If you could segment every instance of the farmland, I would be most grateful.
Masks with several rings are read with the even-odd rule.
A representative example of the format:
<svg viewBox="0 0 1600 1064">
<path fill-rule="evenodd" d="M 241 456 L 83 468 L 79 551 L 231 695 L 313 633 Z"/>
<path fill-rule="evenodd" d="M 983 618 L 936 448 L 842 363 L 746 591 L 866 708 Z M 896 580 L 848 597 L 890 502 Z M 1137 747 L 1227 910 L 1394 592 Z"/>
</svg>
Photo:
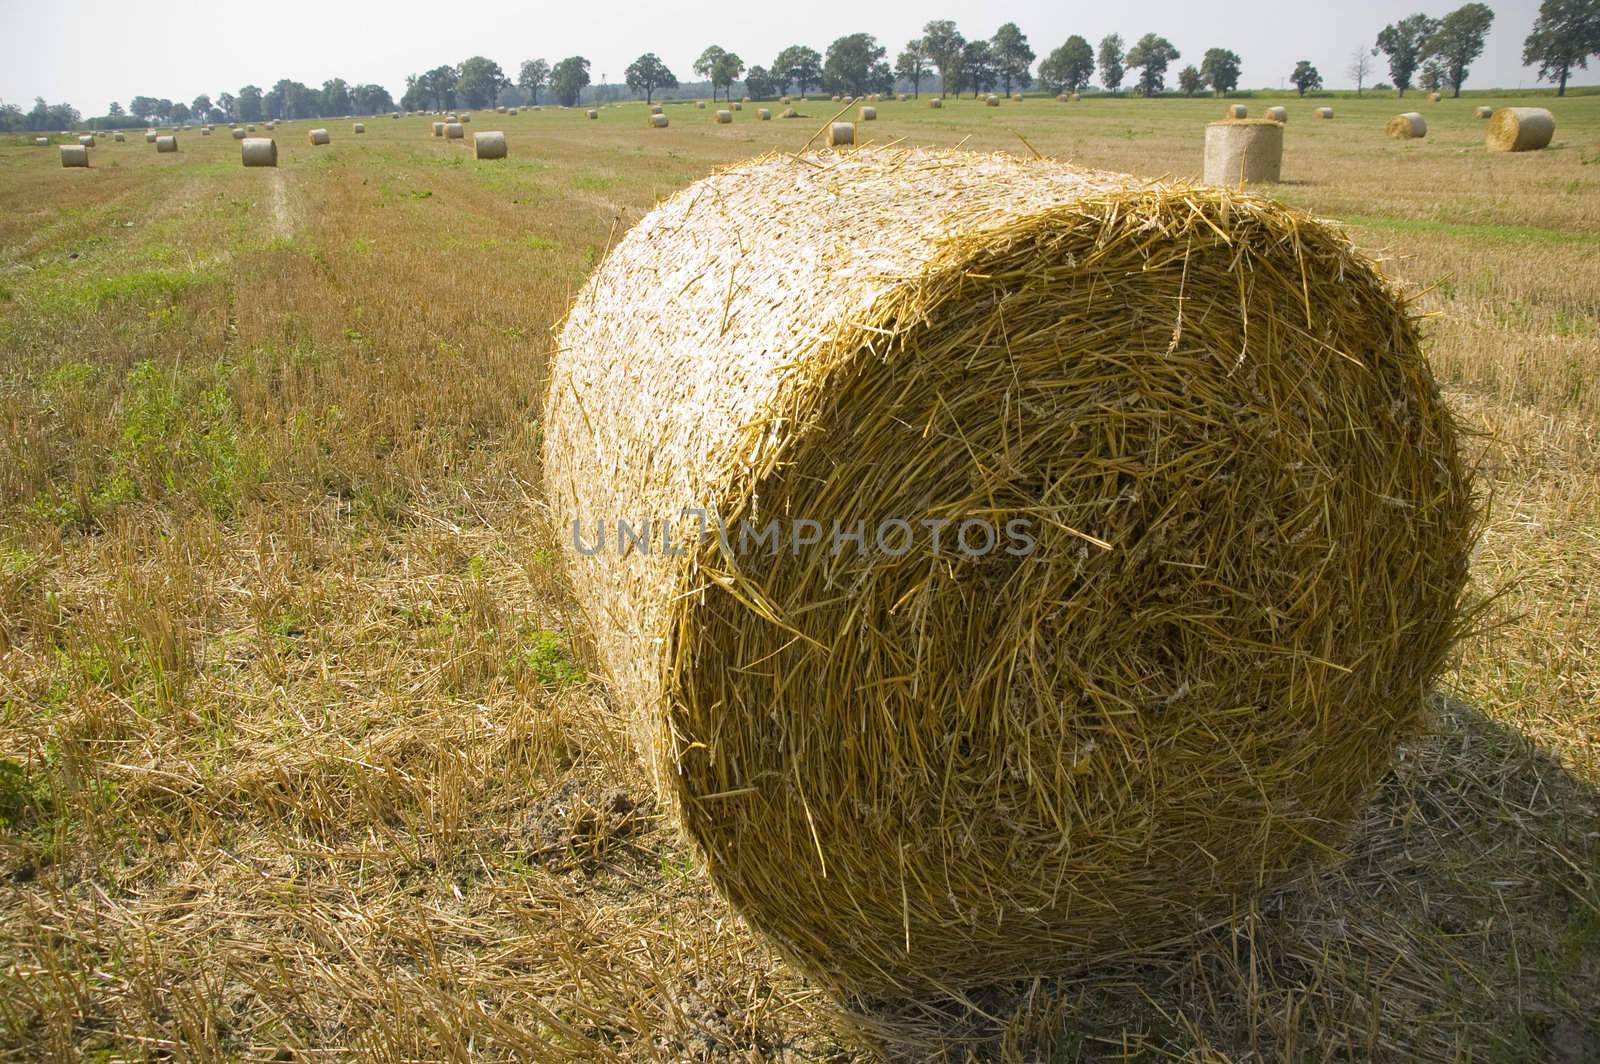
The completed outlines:
<svg viewBox="0 0 1600 1064">
<path fill-rule="evenodd" d="M 800 147 L 843 105 L 797 100 L 803 118 L 759 122 L 750 103 L 725 126 L 689 102 L 668 104 L 669 128 L 647 129 L 644 106 L 474 114 L 468 131 L 505 130 L 511 157 L 477 163 L 466 145 L 430 137 L 426 117 L 280 124 L 278 168 L 244 170 L 228 131 L 180 133 L 178 154 L 102 138 L 83 171 L 19 136 L 0 144 L 0 926 L 0 1046 L 15 1055 L 237 1059 L 873 1059 L 873 1047 L 948 1048 L 1000 1060 L 1103 1060 L 1159 1053 L 1203 1059 L 1586 1060 L 1600 1047 L 1600 282 L 1600 96 L 1515 100 L 1483 94 L 1457 100 L 1251 99 L 1290 107 L 1280 200 L 1338 222 L 1417 303 L 1437 377 L 1467 426 L 1490 512 L 1473 576 L 1481 620 L 1432 703 L 1433 732 L 1405 749 L 1342 858 L 1201 940 L 1036 985 L 985 990 L 971 1015 L 939 1003 L 896 1015 L 843 1013 L 769 951 L 719 900 L 656 806 L 572 610 L 540 486 L 542 382 L 554 324 L 605 250 L 656 202 L 726 162 Z M 1142 175 L 1198 175 L 1202 124 L 1221 117 L 1222 101 L 1089 98 L 1077 103 L 882 102 L 862 139 L 1046 155 Z M 1552 149 L 1488 155 L 1474 106 L 1547 105 L 1558 121 Z M 1387 141 L 1383 121 L 1415 106 L 1429 119 L 1425 140 Z"/>
</svg>

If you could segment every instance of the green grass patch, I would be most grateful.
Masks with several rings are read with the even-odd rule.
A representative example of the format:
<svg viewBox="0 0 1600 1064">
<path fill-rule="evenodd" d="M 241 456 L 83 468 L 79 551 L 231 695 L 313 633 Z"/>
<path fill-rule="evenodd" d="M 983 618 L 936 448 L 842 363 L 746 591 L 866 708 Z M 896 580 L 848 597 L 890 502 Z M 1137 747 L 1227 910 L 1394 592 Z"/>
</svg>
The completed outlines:
<svg viewBox="0 0 1600 1064">
<path fill-rule="evenodd" d="M 1347 216 L 1341 220 L 1348 225 L 1402 232 L 1438 234 L 1469 239 L 1503 242 L 1530 242 L 1552 244 L 1577 244 L 1600 245 L 1600 234 L 1594 234 L 1521 226 L 1443 222 L 1434 220 L 1381 216 Z"/>
</svg>

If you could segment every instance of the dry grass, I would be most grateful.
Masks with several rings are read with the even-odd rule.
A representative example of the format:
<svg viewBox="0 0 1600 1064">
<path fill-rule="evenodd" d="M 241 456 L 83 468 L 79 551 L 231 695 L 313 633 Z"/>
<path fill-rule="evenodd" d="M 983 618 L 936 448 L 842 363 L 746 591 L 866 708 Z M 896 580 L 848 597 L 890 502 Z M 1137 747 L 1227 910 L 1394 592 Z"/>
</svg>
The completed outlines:
<svg viewBox="0 0 1600 1064">
<path fill-rule="evenodd" d="M 1381 136 L 1395 102 L 1339 100 L 1340 122 L 1292 122 L 1278 196 L 1341 219 L 1430 310 L 1433 365 L 1480 440 L 1495 503 L 1474 576 L 1480 589 L 1507 588 L 1490 616 L 1499 626 L 1464 645 L 1433 725 L 1385 781 L 1342 866 L 1278 894 L 1209 942 L 1053 982 L 984 992 L 985 1021 L 932 1002 L 910 1016 L 841 1017 L 732 918 L 661 822 L 582 648 L 574 647 L 537 495 L 540 391 L 548 328 L 606 247 L 654 201 L 723 162 L 806 140 L 825 119 L 731 127 L 685 122 L 640 138 L 643 107 L 508 117 L 508 133 L 539 131 L 541 154 L 482 169 L 408 118 L 319 150 L 288 137 L 278 171 L 241 169 L 229 140 L 193 138 L 176 157 L 136 145 L 97 147 L 94 168 L 75 171 L 20 141 L 0 154 L 0 689 L 0 1042 L 16 1057 L 259 1059 L 289 1049 L 307 1058 L 850 1059 L 870 1044 L 970 1047 L 982 1059 L 1588 1060 L 1600 1052 L 1600 810 L 1600 596 L 1600 401 L 1596 401 L 1600 99 L 1549 101 L 1559 133 L 1548 151 L 1489 156 L 1467 100 L 1434 106 L 1428 139 L 1401 144 Z M 1213 102 L 1085 100 L 1069 109 L 994 109 L 968 102 L 880 104 L 880 137 L 1019 150 L 1014 125 L 1042 152 L 1134 173 L 1194 173 Z"/>
</svg>

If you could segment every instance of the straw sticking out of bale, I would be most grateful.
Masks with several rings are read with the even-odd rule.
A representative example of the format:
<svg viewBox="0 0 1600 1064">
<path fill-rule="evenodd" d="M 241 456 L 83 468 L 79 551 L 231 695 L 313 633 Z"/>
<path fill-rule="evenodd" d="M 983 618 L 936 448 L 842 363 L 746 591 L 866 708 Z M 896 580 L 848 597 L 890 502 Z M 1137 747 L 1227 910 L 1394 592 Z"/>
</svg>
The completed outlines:
<svg viewBox="0 0 1600 1064">
<path fill-rule="evenodd" d="M 178 151 L 178 147 L 177 138 L 172 135 L 163 135 L 157 137 L 155 142 L 157 153 L 173 153 Z"/>
<path fill-rule="evenodd" d="M 244 167 L 276 167 L 278 158 L 277 146 L 273 138 L 245 138 L 241 144 L 241 159 Z"/>
<path fill-rule="evenodd" d="M 1245 183 L 1274 183 L 1280 181 L 1284 138 L 1284 129 L 1282 124 L 1270 118 L 1215 122 L 1207 125 L 1204 144 L 1204 181 L 1209 184 L 1231 187 Z"/>
<path fill-rule="evenodd" d="M 1412 139 L 1425 137 L 1427 130 L 1426 121 L 1420 113 L 1407 111 L 1390 119 L 1385 128 L 1386 135 L 1392 138 L 1401 139 Z"/>
<path fill-rule="evenodd" d="M 871 106 L 860 106 L 858 116 L 860 121 L 865 122 L 877 120 L 877 111 L 875 107 Z"/>
<path fill-rule="evenodd" d="M 757 116 L 759 121 L 767 121 L 771 119 L 772 115 L 770 109 L 763 107 L 757 109 Z"/>
<path fill-rule="evenodd" d="M 331 141 L 331 137 L 327 128 L 317 128 L 309 131 L 308 138 L 310 144 L 314 146 L 328 145 Z"/>
<path fill-rule="evenodd" d="M 1229 119 L 1238 120 L 1246 119 L 1249 113 L 1247 105 L 1241 104 L 1233 104 L 1228 106 L 1225 113 L 1225 117 Z"/>
<path fill-rule="evenodd" d="M 853 123 L 843 122 L 831 122 L 828 127 L 825 138 L 827 146 L 853 146 L 856 142 L 856 128 Z"/>
<path fill-rule="evenodd" d="M 1485 143 L 1489 150 L 1504 152 L 1519 152 L 1545 149 L 1551 143 L 1555 130 L 1554 116 L 1547 109 L 1528 107 L 1512 107 L 1496 110 L 1486 130 Z"/>
<path fill-rule="evenodd" d="M 474 158 L 489 160 L 506 158 L 508 153 L 507 139 L 503 131 L 475 132 L 473 140 Z"/>
<path fill-rule="evenodd" d="M 1210 927 L 1246 898 L 1336 848 L 1422 712 L 1456 635 L 1475 519 L 1468 475 L 1405 301 L 1334 228 L 1264 199 L 999 156 L 867 149 L 803 161 L 779 153 L 716 173 L 664 202 L 619 240 L 575 301 L 554 352 L 545 412 L 544 481 L 575 596 L 661 798 L 729 902 L 805 971 L 829 986 L 876 999 L 1048 974 Z M 615 521 L 669 520 L 671 548 L 616 550 Z M 681 512 L 706 507 L 706 534 Z"/>
<path fill-rule="evenodd" d="M 668 116 L 663 113 L 657 113 L 650 116 L 650 125 L 655 128 L 666 128 L 669 124 Z"/>
<path fill-rule="evenodd" d="M 1335 113 L 1333 107 L 1323 106 L 1316 109 L 1315 114 L 1320 119 L 1328 120 L 1335 118 Z"/>
<path fill-rule="evenodd" d="M 464 139 L 464 126 L 459 122 L 447 122 L 444 127 L 446 139 Z"/>
<path fill-rule="evenodd" d="M 89 166 L 89 151 L 84 145 L 60 145 L 60 160 L 62 166 L 68 168 Z"/>
<path fill-rule="evenodd" d="M 715 122 L 718 124 L 728 124 L 732 122 L 732 111 L 723 109 L 715 112 Z"/>
<path fill-rule="evenodd" d="M 1267 108 L 1264 117 L 1272 121 L 1284 124 L 1288 121 L 1288 112 L 1286 107 L 1280 106 L 1272 106 Z"/>
</svg>

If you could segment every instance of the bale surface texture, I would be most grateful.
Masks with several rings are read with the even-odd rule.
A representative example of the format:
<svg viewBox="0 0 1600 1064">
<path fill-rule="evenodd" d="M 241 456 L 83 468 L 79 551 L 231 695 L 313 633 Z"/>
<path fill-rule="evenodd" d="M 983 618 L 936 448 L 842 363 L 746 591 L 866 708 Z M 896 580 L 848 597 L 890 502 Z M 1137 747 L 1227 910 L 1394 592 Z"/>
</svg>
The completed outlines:
<svg viewBox="0 0 1600 1064">
<path fill-rule="evenodd" d="M 1002 156 L 872 149 L 753 159 L 697 182 L 657 207 L 619 241 L 581 291 L 560 331 L 545 412 L 545 485 L 577 600 L 656 786 L 728 900 L 814 978 L 843 994 L 887 998 L 1059 971 L 1194 931 L 1341 842 L 1402 738 L 1419 727 L 1423 700 L 1455 636 L 1475 513 L 1451 415 L 1440 399 L 1404 302 L 1336 229 L 1260 198 Z M 729 538 L 673 534 L 675 550 L 586 553 L 597 521 L 674 520 L 686 506 L 718 514 Z M 954 545 L 961 521 L 1029 521 L 1035 547 L 970 556 Z M 867 529 L 864 547 L 790 549 L 803 520 Z M 781 518 L 782 549 L 740 547 L 740 521 L 756 531 Z M 874 541 L 893 519 L 919 528 L 912 550 Z M 922 522 L 946 522 L 942 550 Z"/>
<path fill-rule="evenodd" d="M 1386 133 L 1389 137 L 1399 139 L 1409 139 L 1426 137 L 1427 128 L 1426 121 L 1420 113 L 1414 112 L 1408 112 L 1396 116 L 1389 120 L 1386 126 Z"/>
<path fill-rule="evenodd" d="M 243 167 L 276 167 L 279 160 L 275 140 L 271 138 L 245 138 L 241 144 L 241 156 Z"/>
<path fill-rule="evenodd" d="M 1250 183 L 1276 182 L 1280 180 L 1284 138 L 1283 125 L 1274 119 L 1265 118 L 1254 120 L 1227 121 L 1208 124 L 1205 135 L 1203 165 L 1204 180 L 1209 184 L 1235 186 L 1241 182 Z"/>
<path fill-rule="evenodd" d="M 1554 117 L 1546 108 L 1511 107 L 1498 109 L 1490 119 L 1486 132 L 1486 146 L 1494 151 L 1515 152 L 1545 149 L 1551 143 L 1555 129 Z"/>
</svg>

